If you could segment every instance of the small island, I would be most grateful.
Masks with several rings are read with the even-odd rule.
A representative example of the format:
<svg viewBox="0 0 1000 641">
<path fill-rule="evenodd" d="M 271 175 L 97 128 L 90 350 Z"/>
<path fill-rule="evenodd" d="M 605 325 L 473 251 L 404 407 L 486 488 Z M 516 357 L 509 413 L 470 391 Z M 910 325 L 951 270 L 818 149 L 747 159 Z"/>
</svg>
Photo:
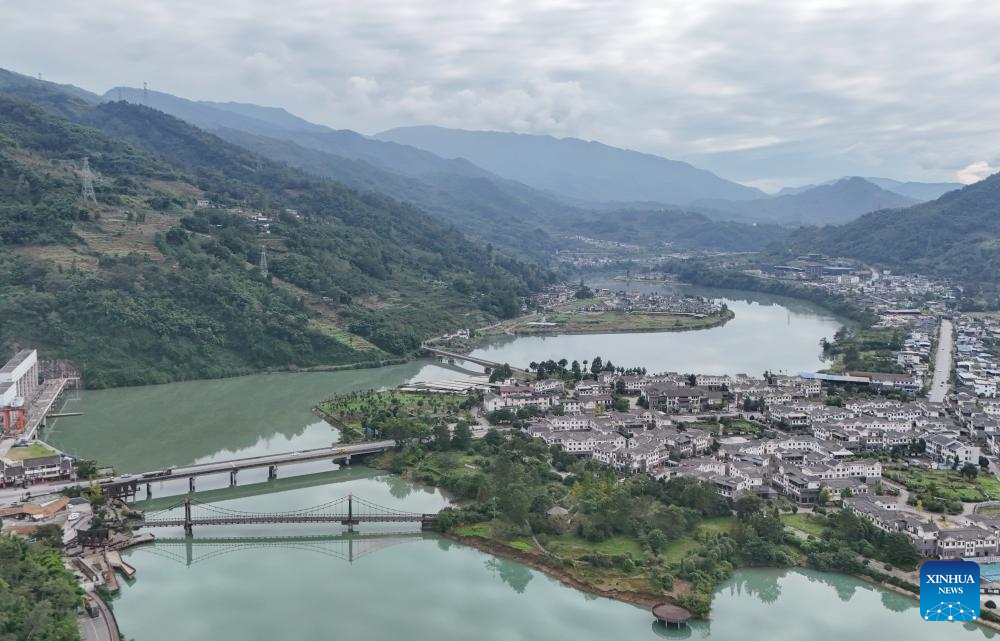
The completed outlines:
<svg viewBox="0 0 1000 641">
<path fill-rule="evenodd" d="M 698 297 L 659 293 L 645 293 L 627 290 L 613 291 L 606 289 L 592 290 L 581 283 L 576 289 L 561 285 L 549 289 L 536 300 L 537 311 L 503 323 L 493 328 L 492 334 L 525 335 L 684 331 L 709 328 L 722 325 L 734 318 L 734 314 L 725 304 Z"/>
</svg>

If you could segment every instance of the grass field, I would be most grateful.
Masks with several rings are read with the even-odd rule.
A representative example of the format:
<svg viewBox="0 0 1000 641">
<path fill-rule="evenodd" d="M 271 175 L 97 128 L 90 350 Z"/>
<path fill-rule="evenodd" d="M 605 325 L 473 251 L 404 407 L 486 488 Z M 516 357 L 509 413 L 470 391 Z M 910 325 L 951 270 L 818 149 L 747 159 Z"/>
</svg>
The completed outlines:
<svg viewBox="0 0 1000 641">
<path fill-rule="evenodd" d="M 785 514 L 781 515 L 781 519 L 784 524 L 813 536 L 818 537 L 822 535 L 824 529 L 823 520 L 809 513 L 797 513 L 795 514 Z"/>
<path fill-rule="evenodd" d="M 624 537 L 616 536 L 600 542 L 592 542 L 575 535 L 565 534 L 549 537 L 546 543 L 546 548 L 562 557 L 573 558 L 578 558 L 586 554 L 597 553 L 612 555 L 630 554 L 635 558 L 643 558 L 646 553 L 637 541 Z"/>
<path fill-rule="evenodd" d="M 55 451 L 43 445 L 34 442 L 25 447 L 12 447 L 7 454 L 6 458 L 12 461 L 22 461 L 28 459 L 54 455 Z"/>
<path fill-rule="evenodd" d="M 527 325 L 530 320 L 541 320 L 541 316 L 517 320 L 508 326 L 509 330 L 519 334 L 546 333 L 558 332 L 563 333 L 590 333 L 636 331 L 678 331 L 715 326 L 730 320 L 733 316 L 732 312 L 703 317 L 697 317 L 667 314 L 628 313 L 613 311 L 605 312 L 558 312 L 545 315 L 546 320 L 558 324 L 554 327 Z"/>
<path fill-rule="evenodd" d="M 964 502 L 971 502 L 1000 499 L 1000 481 L 987 471 L 981 471 L 975 480 L 970 481 L 954 470 L 930 470 L 909 468 L 911 469 L 885 471 L 885 476 L 903 483 L 909 490 L 919 493 L 934 491 L 935 495 L 944 498 L 957 498 Z"/>
</svg>

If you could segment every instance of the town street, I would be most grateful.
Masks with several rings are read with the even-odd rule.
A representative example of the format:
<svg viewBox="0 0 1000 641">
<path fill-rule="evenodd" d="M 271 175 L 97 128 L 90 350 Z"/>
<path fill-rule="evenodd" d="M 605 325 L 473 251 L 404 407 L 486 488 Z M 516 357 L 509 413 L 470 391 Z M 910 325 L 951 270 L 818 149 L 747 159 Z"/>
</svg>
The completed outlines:
<svg viewBox="0 0 1000 641">
<path fill-rule="evenodd" d="M 938 403 L 943 402 L 949 388 L 949 382 L 952 365 L 953 331 L 953 325 L 950 319 L 942 319 L 940 329 L 938 348 L 936 356 L 934 374 L 929 394 L 929 401 Z"/>
</svg>

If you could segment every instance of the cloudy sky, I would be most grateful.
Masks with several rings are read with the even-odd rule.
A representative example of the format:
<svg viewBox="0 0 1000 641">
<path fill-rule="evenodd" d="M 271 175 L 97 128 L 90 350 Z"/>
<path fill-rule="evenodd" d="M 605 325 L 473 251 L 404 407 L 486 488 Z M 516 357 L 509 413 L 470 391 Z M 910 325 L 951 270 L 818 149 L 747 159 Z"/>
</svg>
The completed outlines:
<svg viewBox="0 0 1000 641">
<path fill-rule="evenodd" d="M 142 86 L 194 99 L 232 100 L 279 106 L 319 123 L 371 133 L 401 125 L 424 124 L 581 137 L 688 161 L 732 179 L 767 189 L 848 175 L 875 175 L 902 179 L 975 181 L 1000 165 L 1000 3 L 979 1 L 811 0 L 722 1 L 710 0 L 394 0 L 145 0 L 46 0 L 43 4 L 8 0 L 0 6 L 0 66 L 102 93 L 114 85 Z"/>
</svg>

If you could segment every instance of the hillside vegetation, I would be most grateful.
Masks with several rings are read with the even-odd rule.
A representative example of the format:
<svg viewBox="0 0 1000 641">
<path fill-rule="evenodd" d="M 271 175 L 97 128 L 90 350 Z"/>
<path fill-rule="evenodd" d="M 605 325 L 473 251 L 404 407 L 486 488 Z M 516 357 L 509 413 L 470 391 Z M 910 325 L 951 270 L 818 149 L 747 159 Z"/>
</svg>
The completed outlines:
<svg viewBox="0 0 1000 641">
<path fill-rule="evenodd" d="M 1000 281 L 1000 175 L 995 175 L 980 182 L 946 194 L 936 200 L 900 210 L 873 212 L 845 225 L 798 230 L 789 237 L 790 252 L 817 251 L 836 256 L 846 256 L 901 270 L 910 270 L 952 278 L 967 285 L 969 295 L 978 295 L 982 304 L 994 307 L 999 303 L 997 285 Z"/>
<path fill-rule="evenodd" d="M 535 267 L 470 242 L 458 232 L 413 207 L 370 192 L 357 192 L 255 155 L 161 112 L 125 103 L 92 104 L 60 91 L 28 84 L 29 92 L 8 85 L 0 95 L 0 344 L 6 351 L 21 345 L 39 346 L 47 356 L 67 358 L 82 366 L 89 386 L 121 385 L 223 375 L 273 368 L 366 364 L 410 353 L 428 336 L 450 328 L 470 326 L 518 313 L 521 298 L 541 285 L 548 276 Z M 90 158 L 98 204 L 84 202 L 80 195 L 82 158 Z M 252 219 L 257 211 L 271 219 L 269 234 L 262 234 Z M 256 268 L 263 245 L 269 254 L 269 277 Z M 197 199 L 211 200 L 215 208 L 194 210 Z"/>
</svg>

